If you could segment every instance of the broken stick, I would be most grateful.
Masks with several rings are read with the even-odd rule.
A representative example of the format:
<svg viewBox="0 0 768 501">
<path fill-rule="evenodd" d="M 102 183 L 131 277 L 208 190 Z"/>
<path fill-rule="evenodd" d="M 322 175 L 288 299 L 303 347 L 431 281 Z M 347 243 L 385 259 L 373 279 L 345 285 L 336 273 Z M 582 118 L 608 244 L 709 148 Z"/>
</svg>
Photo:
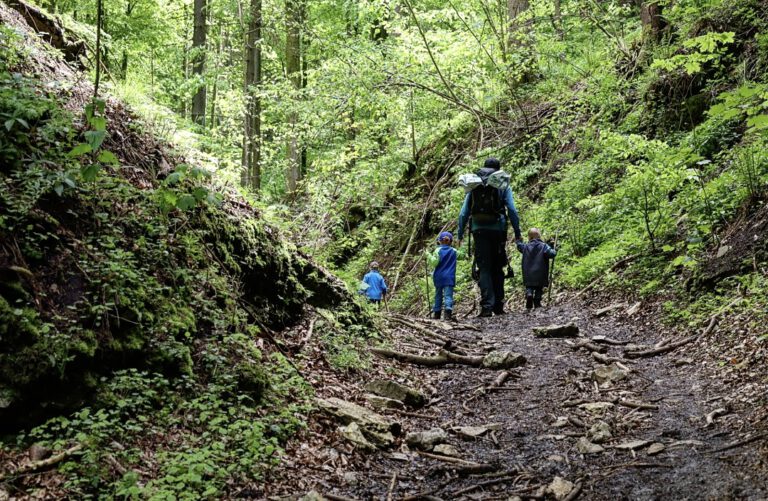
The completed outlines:
<svg viewBox="0 0 768 501">
<path fill-rule="evenodd" d="M 8 478 L 22 475 L 38 471 L 55 465 L 67 459 L 82 450 L 82 445 L 78 444 L 60 453 L 43 460 L 33 462 L 19 467 L 16 471 L 0 474 L 0 482 L 4 481 Z"/>
<path fill-rule="evenodd" d="M 407 353 L 381 348 L 372 348 L 370 352 L 385 358 L 391 358 L 399 361 L 427 367 L 440 367 L 451 363 L 476 367 L 480 367 L 484 359 L 482 356 L 471 356 L 461 355 L 442 349 L 439 352 L 436 356 L 426 356 Z"/>
</svg>

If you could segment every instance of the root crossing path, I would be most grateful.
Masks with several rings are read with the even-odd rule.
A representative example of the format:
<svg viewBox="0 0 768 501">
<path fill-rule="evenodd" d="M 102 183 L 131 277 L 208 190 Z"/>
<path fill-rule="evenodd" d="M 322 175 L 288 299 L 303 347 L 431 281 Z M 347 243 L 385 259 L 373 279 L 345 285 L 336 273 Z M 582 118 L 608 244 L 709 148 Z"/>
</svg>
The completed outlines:
<svg viewBox="0 0 768 501">
<path fill-rule="evenodd" d="M 764 499 L 768 496 L 766 435 L 743 421 L 723 402 L 722 387 L 716 377 L 697 368 L 693 342 L 656 355 L 631 358 L 631 354 L 663 347 L 663 340 L 615 320 L 624 313 L 611 312 L 597 319 L 586 310 L 566 304 L 531 313 L 515 312 L 498 318 L 468 320 L 466 328 L 451 328 L 449 324 L 401 317 L 391 321 L 395 342 L 393 351 L 428 356 L 447 351 L 477 358 L 491 350 L 510 350 L 524 355 L 526 364 L 505 371 L 449 362 L 431 367 L 388 358 L 377 371 L 429 394 L 429 404 L 417 409 L 377 411 L 401 424 L 403 432 L 390 449 L 362 452 L 337 435 L 318 454 L 320 465 L 302 475 L 302 481 L 282 485 L 294 495 L 309 487 L 327 499 L 378 499 L 393 500 L 438 499 L 588 499 L 601 500 Z M 578 337 L 534 337 L 534 327 L 572 323 L 579 327 Z M 436 430 L 431 443 L 406 445 L 408 433 Z M 346 397 L 370 408 L 361 391 Z M 335 424 L 324 422 L 332 431 Z M 361 383 L 370 375 L 362 374 Z"/>
</svg>

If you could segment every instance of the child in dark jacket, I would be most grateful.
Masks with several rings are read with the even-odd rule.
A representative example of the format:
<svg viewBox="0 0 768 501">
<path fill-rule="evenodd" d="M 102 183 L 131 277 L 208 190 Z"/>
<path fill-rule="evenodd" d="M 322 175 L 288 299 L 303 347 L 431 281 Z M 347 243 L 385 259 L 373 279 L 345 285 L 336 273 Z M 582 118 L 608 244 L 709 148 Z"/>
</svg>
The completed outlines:
<svg viewBox="0 0 768 501">
<path fill-rule="evenodd" d="M 523 282 L 526 289 L 525 297 L 526 299 L 526 309 L 537 308 L 541 307 L 542 293 L 544 287 L 548 286 L 549 272 L 549 260 L 555 257 L 557 251 L 541 240 L 541 233 L 539 229 L 535 228 L 531 228 L 528 232 L 528 243 L 517 241 L 517 248 L 522 254 L 522 262 Z"/>
<path fill-rule="evenodd" d="M 443 306 L 445 307 L 445 319 L 450 321 L 453 320 L 453 291 L 456 282 L 455 278 L 456 272 L 457 259 L 463 257 L 464 253 L 462 250 L 456 250 L 452 246 L 453 237 L 451 233 L 446 231 L 441 233 L 438 238 L 438 247 L 430 253 L 427 253 L 427 259 L 430 266 L 434 267 L 433 278 L 435 289 L 435 299 L 432 311 L 434 319 L 440 319 Z"/>
</svg>

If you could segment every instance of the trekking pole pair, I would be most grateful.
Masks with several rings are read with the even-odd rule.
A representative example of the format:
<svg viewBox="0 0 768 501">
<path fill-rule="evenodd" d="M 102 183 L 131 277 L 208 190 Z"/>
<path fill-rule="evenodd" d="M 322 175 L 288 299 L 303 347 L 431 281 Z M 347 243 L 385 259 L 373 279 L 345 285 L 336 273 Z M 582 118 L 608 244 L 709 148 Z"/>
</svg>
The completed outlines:
<svg viewBox="0 0 768 501">
<path fill-rule="evenodd" d="M 547 295 L 548 295 L 547 299 L 548 303 L 551 303 L 551 298 L 553 281 L 553 277 L 555 264 L 555 260 L 556 256 L 552 257 L 552 262 L 549 270 L 548 291 Z M 557 233 L 555 233 L 554 241 L 553 246 L 555 251 L 557 248 Z"/>
</svg>

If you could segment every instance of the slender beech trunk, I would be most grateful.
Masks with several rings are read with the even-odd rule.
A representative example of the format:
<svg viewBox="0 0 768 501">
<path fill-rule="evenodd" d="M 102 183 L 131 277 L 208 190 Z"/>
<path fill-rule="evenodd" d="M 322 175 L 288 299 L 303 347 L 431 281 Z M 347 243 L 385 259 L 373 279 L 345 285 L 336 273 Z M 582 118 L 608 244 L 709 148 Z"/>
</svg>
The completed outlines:
<svg viewBox="0 0 768 501">
<path fill-rule="evenodd" d="M 244 130 L 242 165 L 242 184 L 257 192 L 261 187 L 261 99 L 259 94 L 262 80 L 262 0 L 251 0 L 246 45 L 246 59 L 245 90 L 246 104 Z"/>
<path fill-rule="evenodd" d="M 193 58 L 193 74 L 201 79 L 203 78 L 205 67 L 205 49 L 207 33 L 206 16 L 206 0 L 194 0 L 194 27 L 192 44 Z M 193 97 L 192 108 L 192 120 L 199 125 L 205 125 L 206 99 L 206 83 L 202 83 Z"/>
<path fill-rule="evenodd" d="M 286 74 L 297 94 L 301 88 L 302 82 L 301 59 L 301 17 L 302 9 L 301 4 L 302 0 L 286 0 L 286 46 L 285 50 Z M 301 176 L 301 156 L 298 141 L 298 113 L 295 109 L 296 102 L 293 110 L 289 114 L 288 120 L 290 129 L 287 147 L 288 166 L 286 176 L 286 184 L 288 192 L 292 197 L 295 193 Z"/>
</svg>

